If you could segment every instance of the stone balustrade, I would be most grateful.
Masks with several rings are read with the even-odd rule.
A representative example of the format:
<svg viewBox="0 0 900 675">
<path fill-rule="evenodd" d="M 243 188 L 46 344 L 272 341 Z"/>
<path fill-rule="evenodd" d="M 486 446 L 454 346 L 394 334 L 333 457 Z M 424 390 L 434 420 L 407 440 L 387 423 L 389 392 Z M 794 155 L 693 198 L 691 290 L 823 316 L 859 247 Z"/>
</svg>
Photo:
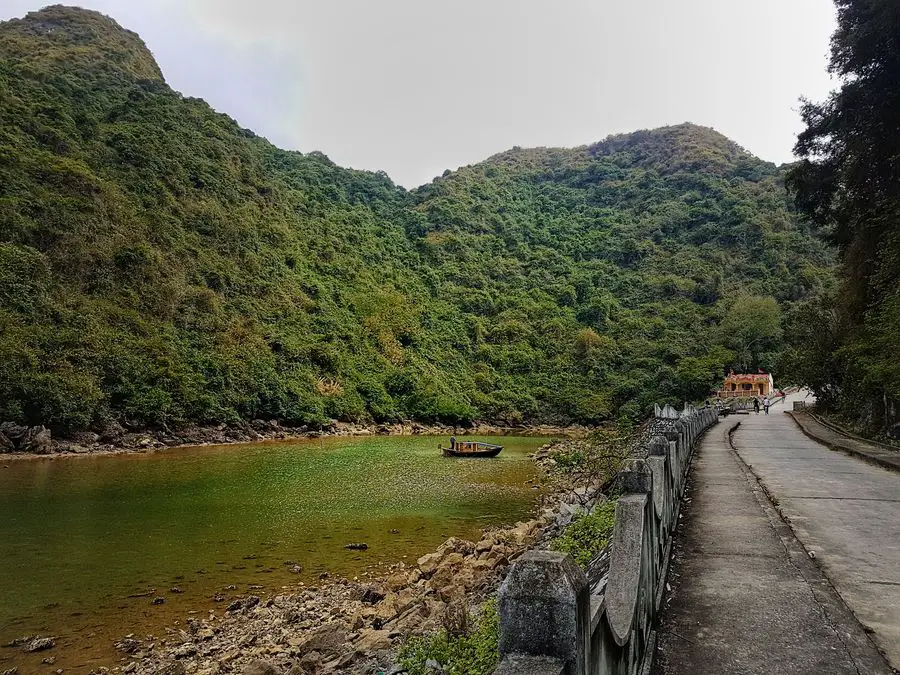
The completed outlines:
<svg viewBox="0 0 900 675">
<path fill-rule="evenodd" d="M 654 623 L 661 604 L 674 532 L 679 518 L 680 505 L 693 449 L 699 437 L 718 420 L 718 412 L 712 408 L 695 409 L 687 405 L 684 411 L 674 416 L 672 407 L 655 410 L 657 418 L 670 420 L 663 433 L 653 436 L 646 444 L 646 456 L 628 460 L 621 474 L 623 493 L 617 504 L 615 526 L 610 546 L 609 572 L 594 585 L 568 555 L 547 551 L 532 551 L 522 556 L 513 566 L 500 591 L 500 648 L 503 659 L 494 675 L 634 675 L 648 671 L 655 645 Z"/>
</svg>

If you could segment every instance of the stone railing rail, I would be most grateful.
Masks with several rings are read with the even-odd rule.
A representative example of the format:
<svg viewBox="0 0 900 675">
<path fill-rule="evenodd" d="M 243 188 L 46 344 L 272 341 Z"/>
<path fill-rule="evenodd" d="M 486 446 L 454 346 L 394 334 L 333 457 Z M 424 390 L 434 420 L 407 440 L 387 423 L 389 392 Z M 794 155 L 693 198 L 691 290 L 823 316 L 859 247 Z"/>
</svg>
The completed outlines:
<svg viewBox="0 0 900 675">
<path fill-rule="evenodd" d="M 503 659 L 493 675 L 635 675 L 649 668 L 655 644 L 654 624 L 663 596 L 671 546 L 693 448 L 698 438 L 719 419 L 715 408 L 694 409 L 687 405 L 681 414 L 668 407 L 656 411 L 657 418 L 672 420 L 664 432 L 649 439 L 646 458 L 628 460 L 621 475 L 624 491 L 616 506 L 615 526 L 609 550 L 608 572 L 593 584 L 568 555 L 549 551 L 530 551 L 516 561 L 500 590 L 500 649 Z"/>
</svg>

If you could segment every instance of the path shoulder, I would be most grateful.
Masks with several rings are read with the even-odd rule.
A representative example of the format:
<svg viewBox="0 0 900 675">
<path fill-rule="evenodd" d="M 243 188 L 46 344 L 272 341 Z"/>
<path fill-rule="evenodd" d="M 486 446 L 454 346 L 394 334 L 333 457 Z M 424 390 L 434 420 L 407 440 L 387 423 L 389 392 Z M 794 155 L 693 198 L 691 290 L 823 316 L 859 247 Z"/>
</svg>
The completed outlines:
<svg viewBox="0 0 900 675">
<path fill-rule="evenodd" d="M 900 471 L 900 451 L 844 434 L 822 423 L 809 413 L 801 411 L 784 411 L 794 420 L 805 435 L 833 450 L 844 452 L 885 468 L 896 471 Z"/>
</svg>

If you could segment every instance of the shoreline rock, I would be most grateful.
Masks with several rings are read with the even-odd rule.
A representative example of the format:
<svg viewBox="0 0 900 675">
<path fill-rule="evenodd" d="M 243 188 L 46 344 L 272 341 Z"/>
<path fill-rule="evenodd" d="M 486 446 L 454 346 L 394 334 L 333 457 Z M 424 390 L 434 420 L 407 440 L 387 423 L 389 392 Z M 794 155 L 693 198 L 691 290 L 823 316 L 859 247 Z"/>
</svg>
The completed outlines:
<svg viewBox="0 0 900 675">
<path fill-rule="evenodd" d="M 65 438 L 53 438 L 51 432 L 43 426 L 27 427 L 8 422 L 0 424 L 0 456 L 4 460 L 109 455 L 152 452 L 157 450 L 264 442 L 281 442 L 326 437 L 358 437 L 378 434 L 399 436 L 422 435 L 448 436 L 465 434 L 474 435 L 507 435 L 580 437 L 591 429 L 578 425 L 560 427 L 545 425 L 535 425 L 512 427 L 480 422 L 470 427 L 458 427 L 412 423 L 382 424 L 363 424 L 334 422 L 323 430 L 312 430 L 305 426 L 297 427 L 282 426 L 276 421 L 255 420 L 250 423 L 187 428 L 176 431 L 156 431 L 128 432 L 116 423 L 108 424 L 101 433 L 79 432 Z"/>
<path fill-rule="evenodd" d="M 497 588 L 509 564 L 537 540 L 544 521 L 539 518 L 504 528 L 489 528 L 477 543 L 452 537 L 434 551 L 421 557 L 414 566 L 400 563 L 390 566 L 383 576 L 358 582 L 340 578 L 321 586 L 279 594 L 264 599 L 254 596 L 232 602 L 223 614 L 212 610 L 205 619 L 188 618 L 184 626 L 176 625 L 166 630 L 166 635 L 140 640 L 130 636 L 115 645 L 122 655 L 119 666 L 123 672 L 147 673 L 178 672 L 203 674 L 272 672 L 282 675 L 327 675 L 331 673 L 367 673 L 388 672 L 400 643 L 411 635 L 440 629 L 450 608 L 482 600 Z M 260 670 L 263 664 L 272 670 Z"/>
</svg>

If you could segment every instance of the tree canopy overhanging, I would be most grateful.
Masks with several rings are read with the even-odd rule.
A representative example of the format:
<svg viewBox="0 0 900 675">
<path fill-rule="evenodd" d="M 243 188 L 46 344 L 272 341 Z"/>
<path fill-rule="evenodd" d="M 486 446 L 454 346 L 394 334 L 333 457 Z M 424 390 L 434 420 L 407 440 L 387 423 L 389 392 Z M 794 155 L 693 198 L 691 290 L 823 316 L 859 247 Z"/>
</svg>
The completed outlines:
<svg viewBox="0 0 900 675">
<path fill-rule="evenodd" d="M 840 79 L 841 86 L 822 103 L 806 102 L 801 111 L 807 127 L 800 135 L 794 152 L 802 158 L 787 179 L 801 214 L 838 245 L 840 252 L 840 286 L 835 292 L 816 297 L 797 316 L 790 354 L 799 379 L 814 385 L 822 403 L 867 429 L 886 428 L 900 418 L 900 222 L 900 4 L 891 0 L 837 0 L 838 27 L 832 38 L 830 72 Z"/>
</svg>

